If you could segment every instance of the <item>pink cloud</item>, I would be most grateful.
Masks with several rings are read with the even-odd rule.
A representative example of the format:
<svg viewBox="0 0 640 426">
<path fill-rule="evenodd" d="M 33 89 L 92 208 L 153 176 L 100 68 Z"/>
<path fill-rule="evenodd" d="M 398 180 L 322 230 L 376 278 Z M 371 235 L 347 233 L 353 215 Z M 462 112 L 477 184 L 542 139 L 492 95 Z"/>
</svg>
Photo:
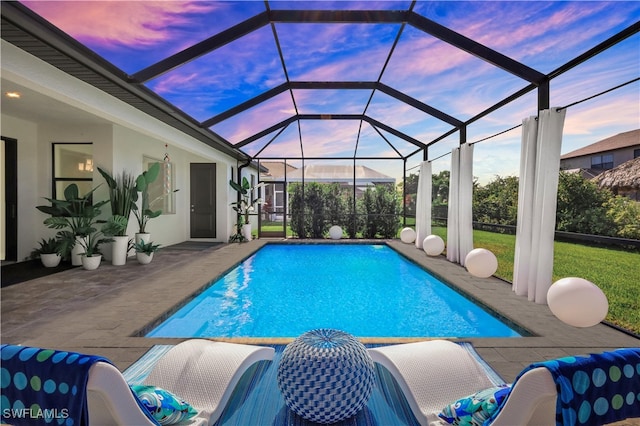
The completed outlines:
<svg viewBox="0 0 640 426">
<path fill-rule="evenodd" d="M 217 3 L 207 2 L 166 0 L 168 1 L 33 1 L 25 1 L 24 4 L 48 20 L 54 23 L 61 29 L 82 42 L 92 42 L 107 46 L 124 44 L 129 45 L 153 45 L 171 39 L 171 26 L 188 24 L 189 20 L 182 15 L 189 13 L 202 13 L 209 12 L 215 9 Z"/>
</svg>

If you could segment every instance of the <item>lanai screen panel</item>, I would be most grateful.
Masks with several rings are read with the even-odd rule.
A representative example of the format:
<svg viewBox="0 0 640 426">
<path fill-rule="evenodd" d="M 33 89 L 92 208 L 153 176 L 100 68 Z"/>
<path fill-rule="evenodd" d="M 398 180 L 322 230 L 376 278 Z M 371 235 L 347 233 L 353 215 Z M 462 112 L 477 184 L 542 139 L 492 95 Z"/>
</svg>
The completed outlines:
<svg viewBox="0 0 640 426">
<path fill-rule="evenodd" d="M 291 81 L 377 81 L 400 26 L 396 24 L 385 24 L 305 23 L 303 24 L 276 24 L 276 29 L 282 50 L 285 65 Z"/>
<path fill-rule="evenodd" d="M 434 36 L 432 23 L 444 26 L 459 41 L 461 36 L 533 69 L 534 73 L 548 73 L 634 23 L 640 18 L 640 3 L 629 1 L 459 1 L 386 1 L 328 1 L 253 1 L 234 2 L 152 1 L 26 1 L 22 3 L 130 76 L 133 84 L 142 84 L 205 128 L 209 128 L 251 156 L 283 148 L 282 158 L 297 150 L 300 156 L 318 155 L 317 146 L 327 150 L 319 155 L 334 158 L 350 151 L 357 156 L 370 156 L 378 142 L 383 152 L 412 153 L 413 146 L 393 132 L 375 127 L 367 118 L 371 118 L 427 145 L 456 126 L 420 112 L 381 91 L 379 82 L 463 123 L 528 85 L 528 81 Z M 638 76 L 638 34 L 552 82 L 551 104 L 585 97 Z M 533 109 L 527 104 L 511 104 L 508 111 L 473 124 L 468 130 L 469 139 L 518 124 Z M 370 105 L 365 107 L 371 90 L 335 87 L 304 89 L 292 86 L 301 83 L 365 83 L 377 87 Z M 429 147 L 429 158 L 459 142 L 458 132 Z M 302 114 L 321 114 L 334 117 L 353 113 L 351 120 L 305 120 Z M 629 111 L 628 99 L 609 105 L 609 110 Z M 184 55 L 200 45 L 197 56 Z M 285 119 L 286 128 L 276 128 Z M 620 115 L 609 120 L 620 122 Z M 607 115 L 604 110 L 593 116 Z"/>
<path fill-rule="evenodd" d="M 293 95 L 300 114 L 334 114 L 339 111 L 342 114 L 362 114 L 365 110 L 367 104 L 372 94 L 372 90 L 316 89 L 297 89 L 293 91 Z"/>
<path fill-rule="evenodd" d="M 414 27 L 408 26 L 403 33 L 382 78 L 382 82 L 445 113 L 464 121 L 525 86 L 527 82 L 480 59 L 432 36 Z"/>
<path fill-rule="evenodd" d="M 414 9 L 418 13 L 543 73 L 549 73 L 577 56 L 636 22 L 640 13 L 640 3 L 636 1 L 609 1 L 605 2 L 563 1 L 464 1 L 442 2 L 418 1 Z"/>
<path fill-rule="evenodd" d="M 82 43 L 127 73 L 133 74 L 201 41 L 229 28 L 265 10 L 264 2 L 258 1 L 241 2 L 229 1 L 220 2 L 210 1 L 202 2 L 184 1 L 25 1 L 21 2 Z"/>
<path fill-rule="evenodd" d="M 290 95 L 287 91 L 280 94 L 261 103 L 254 107 L 241 112 L 222 122 L 213 126 L 212 130 L 224 137 L 232 143 L 238 143 L 252 136 L 258 132 L 275 125 L 295 115 L 295 109 Z"/>
<path fill-rule="evenodd" d="M 148 87 L 199 121 L 203 121 L 232 107 L 240 104 L 276 86 L 285 82 L 285 77 L 278 55 L 277 47 L 268 26 L 264 26 L 207 54 L 174 69 L 147 83 Z"/>
<path fill-rule="evenodd" d="M 429 114 L 380 91 L 376 91 L 374 95 L 371 103 L 367 111 L 367 115 L 411 137 L 420 141 L 427 142 L 452 129 L 453 126 Z"/>
</svg>

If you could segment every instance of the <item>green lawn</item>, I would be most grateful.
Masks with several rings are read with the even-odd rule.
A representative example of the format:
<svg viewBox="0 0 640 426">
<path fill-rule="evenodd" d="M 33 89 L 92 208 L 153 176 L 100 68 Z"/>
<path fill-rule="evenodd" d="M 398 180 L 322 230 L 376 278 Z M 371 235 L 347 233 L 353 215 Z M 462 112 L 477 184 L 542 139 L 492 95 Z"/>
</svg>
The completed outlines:
<svg viewBox="0 0 640 426">
<path fill-rule="evenodd" d="M 599 286 L 607 296 L 609 303 L 609 313 L 606 319 L 612 323 L 640 335 L 640 253 L 615 249 L 588 246 L 574 243 L 555 242 L 554 249 L 554 262 L 553 281 L 570 276 L 580 277 L 590 281 Z M 495 275 L 510 282 L 512 281 L 515 244 L 515 236 L 475 230 L 474 235 L 474 247 L 481 247 L 492 251 L 497 257 L 499 266 Z M 434 227 L 431 231 L 446 240 L 446 228 Z"/>
</svg>

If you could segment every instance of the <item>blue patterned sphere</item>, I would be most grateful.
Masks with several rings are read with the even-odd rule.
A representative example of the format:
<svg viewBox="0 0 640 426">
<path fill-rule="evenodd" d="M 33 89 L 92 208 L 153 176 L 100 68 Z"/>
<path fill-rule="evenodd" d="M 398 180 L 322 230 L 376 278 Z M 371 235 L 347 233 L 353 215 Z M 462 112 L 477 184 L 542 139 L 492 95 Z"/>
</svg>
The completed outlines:
<svg viewBox="0 0 640 426">
<path fill-rule="evenodd" d="M 373 361 L 362 344 L 353 336 L 342 331 L 331 329 L 317 329 L 305 333 L 288 345 L 284 351 L 278 367 L 277 382 L 288 407 L 303 418 L 317 423 L 330 424 L 346 419 L 356 414 L 365 406 L 372 392 L 375 376 Z"/>
</svg>

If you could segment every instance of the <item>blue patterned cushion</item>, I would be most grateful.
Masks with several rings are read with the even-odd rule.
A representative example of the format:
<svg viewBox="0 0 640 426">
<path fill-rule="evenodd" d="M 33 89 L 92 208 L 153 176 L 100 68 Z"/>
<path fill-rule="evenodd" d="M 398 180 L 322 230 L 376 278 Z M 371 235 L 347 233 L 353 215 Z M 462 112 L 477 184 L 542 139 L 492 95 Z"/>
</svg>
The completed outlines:
<svg viewBox="0 0 640 426">
<path fill-rule="evenodd" d="M 462 426 L 475 426 L 482 425 L 498 408 L 511 389 L 509 385 L 504 385 L 483 390 L 459 400 L 445 407 L 439 415 L 440 418 L 451 424 Z"/>
<path fill-rule="evenodd" d="M 154 386 L 136 385 L 130 386 L 145 407 L 161 425 L 172 425 L 191 418 L 197 414 L 197 410 L 191 406 L 191 405 L 169 391 Z"/>
</svg>

